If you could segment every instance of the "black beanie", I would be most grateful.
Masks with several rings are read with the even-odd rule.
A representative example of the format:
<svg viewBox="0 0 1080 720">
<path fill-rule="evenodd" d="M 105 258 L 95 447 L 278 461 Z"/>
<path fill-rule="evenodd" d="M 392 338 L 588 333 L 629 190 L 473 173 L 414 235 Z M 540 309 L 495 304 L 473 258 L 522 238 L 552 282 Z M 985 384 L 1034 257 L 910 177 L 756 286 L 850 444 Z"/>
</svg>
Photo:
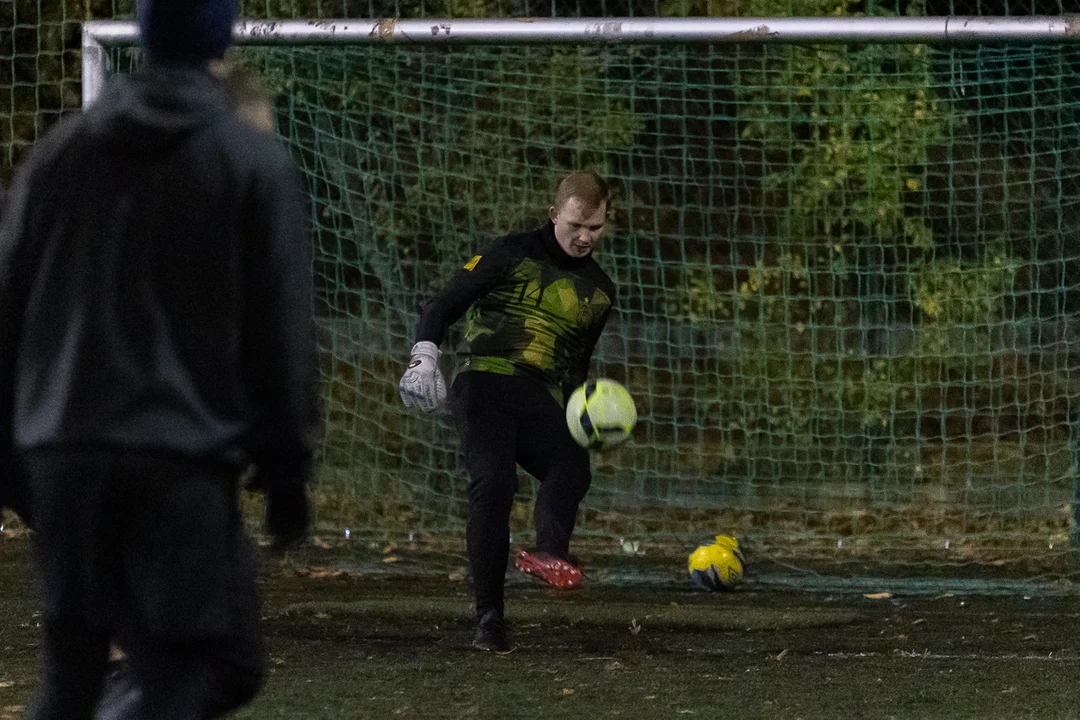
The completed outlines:
<svg viewBox="0 0 1080 720">
<path fill-rule="evenodd" d="M 222 57 L 232 43 L 232 29 L 235 17 L 235 0 L 140 0 L 138 4 L 138 21 L 142 45 L 150 61 L 172 63 L 178 62 L 199 63 Z"/>
</svg>

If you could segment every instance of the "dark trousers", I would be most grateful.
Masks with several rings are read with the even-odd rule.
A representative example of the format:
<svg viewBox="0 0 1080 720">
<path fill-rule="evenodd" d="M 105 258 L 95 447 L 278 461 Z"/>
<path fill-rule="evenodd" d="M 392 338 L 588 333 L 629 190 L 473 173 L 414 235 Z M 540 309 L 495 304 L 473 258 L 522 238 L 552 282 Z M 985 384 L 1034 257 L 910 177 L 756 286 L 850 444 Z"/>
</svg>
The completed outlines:
<svg viewBox="0 0 1080 720">
<path fill-rule="evenodd" d="M 265 667 L 253 557 L 242 532 L 237 503 L 237 474 L 235 468 L 173 457 L 104 450 L 33 452 L 23 457 L 23 476 L 35 522 L 35 560 L 43 608 L 43 674 L 38 703 L 31 717 L 37 720 L 80 720 L 92 718 L 101 695 L 110 642 L 117 642 L 128 655 L 126 671 L 142 697 L 127 717 L 161 720 L 189 720 L 214 717 L 250 701 L 261 686 Z"/>
<path fill-rule="evenodd" d="M 567 556 L 579 506 L 591 483 L 589 452 L 574 442 L 565 423 L 565 411 L 540 382 L 529 378 L 471 371 L 458 375 L 450 394 L 451 409 L 458 429 L 466 468 L 470 476 L 468 500 L 467 547 L 478 613 L 493 609 L 502 612 L 505 574 L 509 549 L 509 519 L 517 486 L 517 465 L 539 480 L 534 513 L 537 540 L 536 549 L 563 558 Z"/>
</svg>

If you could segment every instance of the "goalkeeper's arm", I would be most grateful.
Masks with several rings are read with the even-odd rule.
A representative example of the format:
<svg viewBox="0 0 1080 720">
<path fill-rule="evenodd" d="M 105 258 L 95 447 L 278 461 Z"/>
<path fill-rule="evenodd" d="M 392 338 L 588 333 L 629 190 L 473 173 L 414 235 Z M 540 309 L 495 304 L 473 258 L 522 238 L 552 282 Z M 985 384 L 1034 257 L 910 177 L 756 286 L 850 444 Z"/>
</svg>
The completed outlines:
<svg viewBox="0 0 1080 720">
<path fill-rule="evenodd" d="M 418 322 L 415 341 L 408 366 L 399 383 L 400 395 L 405 406 L 427 412 L 435 411 L 444 401 L 446 396 L 445 380 L 438 366 L 439 348 L 450 326 L 460 318 L 471 305 L 501 282 L 513 265 L 513 257 L 504 239 L 496 241 L 468 261 L 426 305 Z"/>
</svg>

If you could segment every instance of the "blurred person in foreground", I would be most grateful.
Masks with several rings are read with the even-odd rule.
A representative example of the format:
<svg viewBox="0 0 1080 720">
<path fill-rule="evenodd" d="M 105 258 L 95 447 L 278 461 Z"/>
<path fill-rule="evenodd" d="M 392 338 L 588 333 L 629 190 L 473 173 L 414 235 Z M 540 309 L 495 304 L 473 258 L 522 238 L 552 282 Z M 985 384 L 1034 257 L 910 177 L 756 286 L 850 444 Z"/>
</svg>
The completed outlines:
<svg viewBox="0 0 1080 720">
<path fill-rule="evenodd" d="M 81 116 L 61 123 L 40 142 L 17 176 L 0 231 L 0 323 L 12 341 L 0 344 L 2 435 L 25 487 L 36 531 L 35 560 L 43 606 L 43 677 L 33 718 L 91 719 L 101 698 L 110 642 L 118 639 L 127 655 L 122 678 L 112 686 L 98 718 L 214 718 L 253 699 L 263 682 L 264 658 L 253 557 L 242 533 L 238 504 L 238 478 L 254 463 L 254 484 L 266 492 L 268 529 L 279 549 L 304 539 L 317 413 L 310 251 L 305 206 L 294 165 L 273 137 L 239 119 L 225 83 L 210 72 L 209 61 L 222 57 L 232 41 L 233 0 L 141 0 L 137 9 L 146 64 L 136 74 L 114 78 L 100 99 Z"/>
<path fill-rule="evenodd" d="M 211 61 L 209 65 L 211 73 L 224 83 L 231 106 L 239 119 L 251 127 L 266 133 L 273 133 L 276 127 L 273 104 L 260 77 L 235 59 L 228 56 L 224 59 Z M 98 715 L 98 720 L 112 720 L 131 716 L 141 699 L 141 693 L 127 668 L 127 656 L 123 648 L 125 637 L 116 637 L 110 652 L 109 668 L 102 705 L 106 710 Z M 239 577 L 242 588 L 245 578 L 242 573 Z M 222 667 L 227 670 L 229 665 Z"/>
</svg>

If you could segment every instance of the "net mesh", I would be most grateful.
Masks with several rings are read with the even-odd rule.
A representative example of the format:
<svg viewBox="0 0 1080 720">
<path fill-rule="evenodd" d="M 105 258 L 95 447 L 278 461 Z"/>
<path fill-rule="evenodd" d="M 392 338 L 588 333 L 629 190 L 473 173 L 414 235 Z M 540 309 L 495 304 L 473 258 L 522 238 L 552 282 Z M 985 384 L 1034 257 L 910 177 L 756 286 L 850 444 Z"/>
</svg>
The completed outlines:
<svg viewBox="0 0 1080 720">
<path fill-rule="evenodd" d="M 1072 502 L 1076 469 L 1074 305 L 1080 195 L 1077 120 L 1080 47 L 1012 45 L 946 49 L 915 45 L 819 46 L 402 47 L 245 49 L 241 58 L 262 72 L 277 99 L 277 125 L 305 173 L 312 196 L 325 426 L 319 461 L 318 514 L 323 527 L 379 534 L 461 537 L 465 480 L 446 418 L 411 417 L 397 399 L 396 384 L 421 303 L 486 239 L 542 221 L 557 179 L 570 168 L 591 167 L 616 181 L 618 196 L 600 260 L 617 284 L 619 312 L 600 343 L 595 373 L 626 382 L 638 403 L 641 420 L 632 444 L 596 458 L 594 486 L 582 509 L 579 535 L 616 550 L 681 548 L 717 531 L 750 537 L 766 556 L 803 566 L 850 564 L 912 576 L 999 567 L 1024 576 L 1071 573 Z M 130 13 L 130 6 L 71 8 L 19 1 L 2 4 L 0 28 L 0 150 L 10 165 L 55 118 L 78 106 L 78 19 Z M 247 4 L 247 16 L 448 15 L 447 7 L 360 10 L 340 3 Z M 512 519 L 516 534 L 530 533 L 530 481 Z M 666 15 L 713 12 L 690 2 L 651 10 Z M 983 2 L 926 12 L 993 13 Z M 460 7 L 460 15 L 519 14 L 502 9 Z M 1013 3 L 1010 12 L 1058 12 L 1060 8 Z M 135 54 L 116 51 L 115 68 L 130 70 Z M 572 14 L 596 15 L 621 9 L 589 7 Z"/>
<path fill-rule="evenodd" d="M 1031 573 L 1064 560 L 1075 474 L 1073 313 L 1080 206 L 1077 100 L 1080 87 L 1080 47 L 980 47 L 939 51 L 919 44 L 858 47 L 523 47 L 245 50 L 279 96 L 279 127 L 306 173 L 313 198 L 326 425 L 320 460 L 321 518 L 331 524 L 392 534 L 457 533 L 463 525 L 464 481 L 448 421 L 409 415 L 397 399 L 396 385 L 421 303 L 486 239 L 540 222 L 558 178 L 570 168 L 593 168 L 618 184 L 614 215 L 599 260 L 616 282 L 619 312 L 600 343 L 596 373 L 627 383 L 642 417 L 632 444 L 596 458 L 594 485 L 581 511 L 580 535 L 679 547 L 715 531 L 752 536 L 772 557 L 933 567 L 967 562 L 1009 564 Z M 528 494 L 515 506 L 515 532 L 529 532 Z"/>
<path fill-rule="evenodd" d="M 1066 0 L 576 0 L 572 2 L 548 0 L 239 0 L 238 6 L 241 17 L 266 19 L 353 17 L 606 17 L 741 16 L 928 15 L 1057 15 L 1075 10 Z M 86 20 L 131 20 L 135 0 L 0 0 L 0 173 L 7 174 L 41 133 L 64 113 L 80 108 L 80 55 L 81 23 Z"/>
</svg>

